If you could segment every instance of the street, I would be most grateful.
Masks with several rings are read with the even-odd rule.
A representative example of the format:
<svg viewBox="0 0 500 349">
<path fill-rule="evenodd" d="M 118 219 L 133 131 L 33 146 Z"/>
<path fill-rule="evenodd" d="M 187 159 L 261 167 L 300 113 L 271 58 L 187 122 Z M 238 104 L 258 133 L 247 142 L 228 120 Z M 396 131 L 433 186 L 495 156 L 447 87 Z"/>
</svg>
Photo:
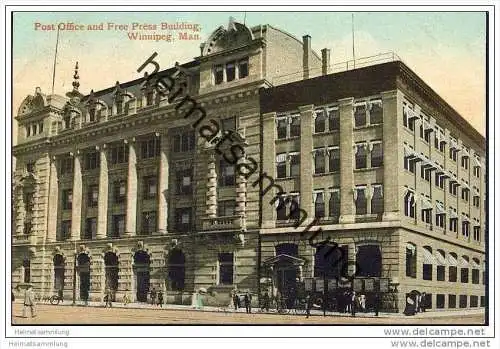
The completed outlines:
<svg viewBox="0 0 500 349">
<path fill-rule="evenodd" d="M 33 318 L 22 318 L 22 304 L 16 302 L 13 306 L 12 324 L 58 324 L 62 325 L 83 324 L 91 325 L 96 324 L 173 324 L 177 325 L 188 324 L 247 324 L 287 324 L 291 325 L 306 324 L 327 324 L 331 325 L 344 324 L 385 324 L 390 325 L 423 324 L 427 325 L 438 324 L 446 325 L 459 324 L 484 324 L 484 312 L 472 311 L 470 315 L 463 312 L 448 312 L 444 313 L 430 312 L 409 317 L 398 314 L 391 314 L 383 313 L 378 319 L 371 314 L 358 314 L 355 318 L 343 314 L 324 317 L 318 312 L 307 318 L 301 315 L 256 313 L 248 314 L 243 312 L 223 311 L 202 311 L 190 309 L 132 308 L 115 307 L 111 308 L 61 305 L 56 306 L 45 304 L 37 304 L 37 316 Z"/>
</svg>

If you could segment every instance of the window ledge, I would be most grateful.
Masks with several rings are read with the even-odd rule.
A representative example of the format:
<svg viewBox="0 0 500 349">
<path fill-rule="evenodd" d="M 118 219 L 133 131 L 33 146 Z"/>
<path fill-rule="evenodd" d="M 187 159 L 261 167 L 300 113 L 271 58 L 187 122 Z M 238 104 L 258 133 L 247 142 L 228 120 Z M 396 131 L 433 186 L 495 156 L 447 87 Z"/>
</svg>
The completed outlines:
<svg viewBox="0 0 500 349">
<path fill-rule="evenodd" d="M 378 167 L 377 168 L 367 167 L 368 168 L 353 169 L 353 172 L 369 172 L 369 171 L 377 169 Z"/>
<path fill-rule="evenodd" d="M 276 139 L 275 142 L 284 142 L 294 140 L 300 140 L 300 136 L 292 136 L 294 137 L 291 137 Z"/>
<path fill-rule="evenodd" d="M 314 177 L 319 177 L 326 176 L 334 174 L 338 174 L 341 172 L 338 170 L 336 171 L 327 172 L 323 173 L 313 174 Z"/>
<path fill-rule="evenodd" d="M 366 129 L 375 128 L 383 125 L 383 123 L 378 123 L 376 124 L 368 124 L 361 126 L 355 126 L 354 125 L 353 130 L 362 130 Z"/>
</svg>

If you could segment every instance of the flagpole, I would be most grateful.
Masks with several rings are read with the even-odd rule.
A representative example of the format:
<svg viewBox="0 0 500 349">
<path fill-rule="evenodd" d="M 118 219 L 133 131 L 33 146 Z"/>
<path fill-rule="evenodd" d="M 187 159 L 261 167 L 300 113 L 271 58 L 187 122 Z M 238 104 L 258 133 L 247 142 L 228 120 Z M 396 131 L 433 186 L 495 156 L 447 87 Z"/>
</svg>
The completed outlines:
<svg viewBox="0 0 500 349">
<path fill-rule="evenodd" d="M 51 91 L 53 96 L 54 92 L 55 79 L 56 65 L 57 56 L 59 37 L 59 28 L 58 26 L 57 34 L 55 51 L 53 68 L 52 85 L 52 89 Z"/>
<path fill-rule="evenodd" d="M 354 27 L 354 13 L 352 13 L 352 44 L 352 48 L 353 64 L 355 70 L 355 44 Z"/>
<path fill-rule="evenodd" d="M 244 12 L 244 23 L 242 24 L 246 25 L 246 12 Z"/>
</svg>

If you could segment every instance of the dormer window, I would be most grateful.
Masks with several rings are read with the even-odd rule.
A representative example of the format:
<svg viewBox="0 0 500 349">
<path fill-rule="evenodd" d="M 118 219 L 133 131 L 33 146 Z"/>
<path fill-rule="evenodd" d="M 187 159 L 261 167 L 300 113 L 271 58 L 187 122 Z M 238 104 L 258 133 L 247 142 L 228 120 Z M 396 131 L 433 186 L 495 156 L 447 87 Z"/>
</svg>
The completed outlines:
<svg viewBox="0 0 500 349">
<path fill-rule="evenodd" d="M 95 122 L 96 120 L 96 110 L 95 106 L 89 109 L 89 122 Z"/>
<path fill-rule="evenodd" d="M 228 82 L 233 81 L 235 78 L 236 69 L 235 62 L 233 61 L 226 64 L 226 77 Z"/>
<path fill-rule="evenodd" d="M 222 65 L 216 65 L 214 68 L 214 72 L 215 84 L 221 84 L 223 81 L 224 80 L 223 67 Z"/>
<path fill-rule="evenodd" d="M 248 69 L 248 58 L 247 58 L 240 60 L 238 63 L 238 78 L 241 79 L 247 77 L 249 72 Z"/>
</svg>

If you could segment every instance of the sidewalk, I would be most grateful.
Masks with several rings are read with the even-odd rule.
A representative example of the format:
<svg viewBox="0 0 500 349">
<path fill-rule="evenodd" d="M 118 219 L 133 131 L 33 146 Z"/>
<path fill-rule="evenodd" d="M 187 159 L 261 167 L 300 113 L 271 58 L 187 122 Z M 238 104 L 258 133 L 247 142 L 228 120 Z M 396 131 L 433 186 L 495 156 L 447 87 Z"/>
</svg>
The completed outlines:
<svg viewBox="0 0 500 349">
<path fill-rule="evenodd" d="M 200 309 L 196 309 L 189 305 L 165 304 L 161 307 L 143 303 L 129 303 L 126 307 L 123 303 L 117 302 L 113 302 L 113 308 L 148 309 L 162 311 L 174 310 L 189 311 L 214 312 L 229 313 L 245 313 L 245 309 L 241 308 L 236 311 L 232 308 L 205 306 Z M 477 308 L 479 309 L 439 311 L 427 311 L 424 313 L 418 313 L 414 318 L 426 318 L 469 315 L 476 314 L 484 314 L 484 308 Z M 289 313 L 278 313 L 273 308 L 268 312 L 261 312 L 259 308 L 252 308 L 252 314 L 259 314 L 281 315 L 298 316 L 305 316 L 305 313 L 297 314 L 292 311 Z M 378 318 L 389 318 L 408 317 L 401 313 L 391 313 L 379 312 Z M 334 317 L 352 317 L 351 314 L 326 311 L 326 315 Z M 365 313 L 357 312 L 355 317 L 368 318 L 377 318 L 373 312 Z M 88 302 L 88 307 L 104 307 L 104 302 Z M 323 316 L 323 310 L 311 310 L 311 316 Z M 65 300 L 64 303 L 61 303 L 57 306 L 72 306 L 72 300 Z M 85 307 L 82 301 L 77 301 L 75 306 Z M 44 304 L 50 305 L 50 303 L 44 303 L 38 302 L 39 305 Z M 17 300 L 14 303 L 23 303 Z"/>
</svg>

